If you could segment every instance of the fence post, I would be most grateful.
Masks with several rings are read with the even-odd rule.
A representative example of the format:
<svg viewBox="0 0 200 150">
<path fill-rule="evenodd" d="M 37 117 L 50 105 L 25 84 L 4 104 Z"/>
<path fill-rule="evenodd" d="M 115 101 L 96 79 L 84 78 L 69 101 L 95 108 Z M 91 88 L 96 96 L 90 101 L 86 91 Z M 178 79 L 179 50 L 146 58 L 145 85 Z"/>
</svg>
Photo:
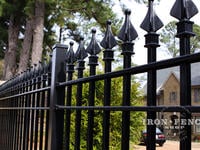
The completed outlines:
<svg viewBox="0 0 200 150">
<path fill-rule="evenodd" d="M 26 110 L 25 113 L 24 122 L 25 122 L 24 126 L 25 130 L 24 134 L 25 140 L 23 144 L 23 148 L 26 149 L 28 149 L 29 138 L 29 134 L 30 118 L 30 110 Z M 32 71 L 30 67 L 27 72 L 27 81 L 25 91 L 27 92 L 32 90 Z M 31 96 L 29 93 L 27 96 L 26 94 L 25 103 L 25 107 L 31 107 L 30 104 Z"/>
<path fill-rule="evenodd" d="M 35 117 L 35 122 L 34 133 L 35 133 L 33 141 L 34 141 L 34 150 L 36 150 L 39 145 L 40 141 L 39 139 L 38 141 L 39 133 L 38 135 L 39 131 L 40 131 L 40 134 L 42 134 L 42 130 L 41 132 L 39 129 L 39 127 L 38 123 L 41 123 L 39 119 L 40 117 L 41 119 L 41 111 L 39 110 L 35 110 L 34 119 Z M 42 66 L 40 61 L 36 72 L 36 88 L 39 89 L 41 88 L 42 82 Z M 35 101 L 36 107 L 40 107 L 41 101 L 42 101 L 41 98 L 42 93 L 40 91 L 38 94 L 37 92 L 36 99 L 36 103 Z"/>
<path fill-rule="evenodd" d="M 123 67 L 124 69 L 132 67 L 131 66 L 131 57 L 134 53 L 133 48 L 134 44 L 132 41 L 136 39 L 138 35 L 136 31 L 131 23 L 130 18 L 131 11 L 127 9 L 125 12 L 125 16 L 126 16 L 124 24 L 122 27 L 118 36 L 119 39 L 123 41 L 122 46 L 123 63 Z M 130 130 L 130 111 L 123 111 L 122 114 L 122 129 L 121 148 L 123 150 L 128 150 L 129 148 Z M 122 105 L 125 106 L 130 106 L 130 101 L 131 83 L 131 75 L 129 74 L 127 74 L 123 76 L 123 100 Z"/>
<path fill-rule="evenodd" d="M 105 73 L 113 71 L 112 70 L 112 63 L 114 55 L 114 51 L 111 49 L 118 44 L 117 43 L 112 33 L 111 26 L 111 21 L 107 21 L 107 27 L 104 39 L 100 43 L 103 48 L 105 48 L 104 52 L 104 57 L 103 59 L 105 63 Z M 110 113 L 109 109 L 108 111 L 105 110 L 103 114 L 103 139 L 102 150 L 109 150 L 109 138 L 110 130 L 109 132 L 110 126 Z M 111 96 L 111 78 L 108 78 L 104 80 L 104 106 L 110 106 Z"/>
<path fill-rule="evenodd" d="M 68 81 L 72 80 L 74 71 L 74 62 L 76 61 L 75 56 L 73 49 L 74 42 L 70 42 L 70 45 L 69 50 L 66 55 L 67 56 L 66 60 L 67 64 L 66 70 L 67 74 L 67 81 Z M 71 110 L 65 110 L 65 119 L 66 117 L 65 123 L 66 121 L 64 129 L 66 131 L 64 131 L 66 135 L 64 136 L 66 136 L 65 140 L 64 144 L 65 142 L 65 149 L 68 150 L 70 149 L 70 133 L 71 117 Z M 67 106 L 71 106 L 72 100 L 72 85 L 68 85 L 70 86 L 67 86 L 67 90 L 66 103 Z"/>
<path fill-rule="evenodd" d="M 30 138 L 29 143 L 29 149 L 32 150 L 33 141 L 34 133 L 34 120 L 35 120 L 34 116 L 35 110 L 30 110 L 30 120 L 29 135 L 29 140 Z M 33 65 L 32 80 L 32 90 L 36 90 L 36 68 L 37 64 L 35 64 Z M 31 94 L 30 105 L 31 107 L 35 107 L 35 105 L 36 93 L 32 93 L 34 94 Z"/>
<path fill-rule="evenodd" d="M 89 64 L 88 64 L 90 67 L 90 76 L 95 75 L 96 75 L 96 67 L 98 64 L 98 57 L 97 55 L 100 51 L 101 50 L 96 40 L 95 33 L 96 35 L 96 31 L 94 28 L 92 31 L 92 38 L 90 43 L 86 50 L 90 55 L 89 58 Z M 88 113 L 88 122 L 87 139 L 87 150 L 92 150 L 93 148 L 93 137 L 94 119 L 94 110 L 89 110 Z M 90 106 L 94 106 L 95 94 L 95 81 L 91 81 L 89 84 L 89 96 L 88 105 Z"/>
<path fill-rule="evenodd" d="M 45 86 L 46 86 L 50 87 L 51 85 L 51 81 L 52 75 L 51 77 L 52 59 L 52 52 L 49 56 L 49 60 L 48 64 L 47 62 L 45 62 L 44 67 L 44 73 L 46 76 L 46 81 Z M 45 123 L 45 136 L 44 149 L 46 150 L 48 147 L 48 134 L 49 136 L 48 132 L 46 132 L 49 128 L 49 123 Z M 50 105 L 51 90 L 50 88 L 47 92 L 47 95 L 45 97 L 47 98 L 45 98 L 46 100 L 46 104 L 45 104 L 48 108 Z M 46 120 L 44 121 L 49 122 L 49 111 L 46 111 Z"/>
<path fill-rule="evenodd" d="M 66 49 L 68 48 L 64 45 L 58 44 L 57 43 L 53 49 L 52 63 L 51 72 L 51 79 L 50 102 L 49 119 L 48 138 L 48 150 L 61 150 L 63 145 L 63 132 L 64 118 L 63 111 L 61 110 L 56 110 L 55 106 L 56 104 L 63 105 L 64 105 L 65 93 L 65 88 L 63 87 L 58 89 L 57 87 L 56 89 L 56 83 L 60 82 L 64 82 L 66 80 L 65 69 Z"/>
<path fill-rule="evenodd" d="M 198 13 L 198 9 L 192 1 L 188 1 L 185 0 L 181 1 L 176 1 L 171 10 L 170 14 L 174 17 L 180 21 L 177 24 L 177 35 L 176 35 L 180 40 L 179 45 L 180 43 L 180 54 L 181 56 L 185 55 L 190 54 L 190 38 L 195 35 L 194 34 L 192 30 L 193 30 L 193 26 L 194 22 L 191 22 L 190 19 L 191 18 Z M 180 105 L 183 106 L 191 106 L 191 67 L 189 63 L 186 62 L 180 65 Z M 186 124 L 188 125 L 180 125 L 184 127 L 180 129 L 180 149 L 183 150 L 191 150 L 191 132 L 192 134 L 191 125 Z M 181 112 L 180 117 L 180 119 L 191 119 L 191 115 L 190 111 L 185 111 L 187 112 Z"/>
<path fill-rule="evenodd" d="M 80 43 L 75 55 L 77 59 L 77 66 L 78 74 L 78 78 L 83 78 L 83 71 L 85 68 L 85 63 L 84 59 L 87 57 L 87 54 L 85 50 L 83 42 L 84 38 L 82 36 L 80 39 Z M 75 150 L 80 150 L 80 146 L 81 140 L 80 142 L 81 138 L 80 140 L 81 132 L 81 110 L 77 110 L 76 113 L 75 132 Z M 76 104 L 77 106 L 81 106 L 82 104 L 82 95 L 83 85 L 84 84 L 81 83 L 77 84 L 77 90 L 76 101 L 77 99 Z"/>
<path fill-rule="evenodd" d="M 158 30 L 163 26 L 163 24 L 156 14 L 154 13 L 153 4 L 153 0 L 149 0 L 149 4 L 147 14 L 144 20 L 141 25 L 141 28 L 148 32 L 145 36 L 145 46 L 148 50 L 148 63 L 156 62 L 156 50 L 158 46 L 159 48 L 159 35 L 155 33 Z M 157 86 L 157 77 L 156 70 L 154 69 L 150 70 L 149 70 L 147 74 L 147 106 L 156 106 L 156 102 L 157 96 L 156 92 Z M 147 123 L 147 141 L 146 139 L 147 145 L 147 150 L 153 150 L 157 149 L 155 148 L 156 138 L 155 140 L 156 134 L 156 125 L 148 125 Z M 150 119 L 155 120 L 156 118 L 156 112 L 147 112 L 147 119 Z"/>
<path fill-rule="evenodd" d="M 47 129 L 45 125 L 45 118 L 46 118 L 47 118 L 48 113 L 47 115 L 46 113 L 46 117 L 45 117 L 45 114 L 46 110 L 42 110 L 40 114 L 40 133 L 39 137 L 40 141 L 39 146 L 39 150 L 40 150 L 44 147 L 43 146 L 45 147 L 44 149 L 46 148 L 45 145 L 46 147 L 45 142 L 46 141 L 48 140 L 45 140 L 47 133 L 45 133 L 44 128 Z M 43 65 L 42 63 L 41 79 L 41 87 L 43 88 L 49 85 L 46 84 L 47 80 L 48 82 L 47 77 L 47 69 L 46 60 L 45 58 Z M 47 98 L 47 93 L 46 95 L 44 90 L 41 95 L 41 107 L 43 107 L 47 106 L 47 101 L 45 100 L 47 100 L 46 96 Z"/>
</svg>

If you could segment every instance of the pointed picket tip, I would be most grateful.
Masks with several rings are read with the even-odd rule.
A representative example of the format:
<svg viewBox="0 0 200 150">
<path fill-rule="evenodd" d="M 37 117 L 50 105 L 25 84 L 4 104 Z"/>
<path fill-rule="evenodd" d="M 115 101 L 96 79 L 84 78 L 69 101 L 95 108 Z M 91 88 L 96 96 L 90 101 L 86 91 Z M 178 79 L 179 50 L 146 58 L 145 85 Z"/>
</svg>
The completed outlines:
<svg viewBox="0 0 200 150">
<path fill-rule="evenodd" d="M 155 32 L 159 30 L 159 29 L 163 27 L 163 23 L 162 22 L 155 12 L 153 6 L 153 1 L 149 1 L 149 4 L 147 13 L 145 17 L 145 18 L 140 26 L 143 29 L 148 32 Z"/>
<path fill-rule="evenodd" d="M 111 49 L 117 45 L 117 42 L 112 32 L 111 27 L 111 22 L 109 19 L 107 22 L 107 26 L 104 38 L 103 39 L 100 44 L 103 48 L 107 49 Z"/>
<path fill-rule="evenodd" d="M 189 19 L 196 15 L 198 12 L 198 10 L 196 6 L 193 2 L 192 0 L 176 0 L 170 12 L 170 15 L 176 18 L 177 19 L 181 20 L 182 19 Z"/>
<path fill-rule="evenodd" d="M 74 42 L 70 42 L 70 46 L 69 50 L 66 55 L 66 61 L 68 64 L 72 64 L 76 61 L 75 56 L 73 49 Z"/>
<path fill-rule="evenodd" d="M 42 75 L 43 72 L 42 63 L 43 62 L 39 61 L 38 66 L 38 75 Z"/>
<path fill-rule="evenodd" d="M 80 41 L 79 46 L 75 54 L 76 59 L 79 60 L 83 60 L 88 56 L 86 51 L 84 47 L 83 40 L 84 42 L 84 38 L 82 37 L 80 37 Z"/>
<path fill-rule="evenodd" d="M 97 43 L 95 35 L 96 35 L 96 29 L 92 29 L 92 38 L 89 45 L 88 46 L 86 50 L 90 55 L 98 55 L 96 54 L 100 53 L 101 50 L 99 44 Z"/>
<path fill-rule="evenodd" d="M 123 41 L 125 42 L 129 41 L 127 42 L 130 42 L 134 40 L 138 37 L 138 35 L 130 20 L 130 18 L 131 10 L 127 9 L 125 11 L 125 21 L 118 35 L 118 38 Z"/>
</svg>

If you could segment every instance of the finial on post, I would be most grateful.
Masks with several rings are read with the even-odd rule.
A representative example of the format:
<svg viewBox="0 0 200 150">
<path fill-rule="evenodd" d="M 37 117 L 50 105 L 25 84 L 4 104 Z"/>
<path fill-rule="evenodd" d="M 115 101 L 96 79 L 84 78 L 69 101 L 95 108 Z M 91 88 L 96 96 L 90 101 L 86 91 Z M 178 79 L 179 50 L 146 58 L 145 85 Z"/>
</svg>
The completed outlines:
<svg viewBox="0 0 200 150">
<path fill-rule="evenodd" d="M 95 38 L 96 33 L 96 29 L 92 29 L 92 38 L 89 45 L 86 50 L 90 55 L 97 55 L 101 50 L 96 40 L 96 36 Z"/>
<path fill-rule="evenodd" d="M 127 9 L 125 11 L 125 21 L 118 35 L 118 38 L 123 41 L 126 42 L 130 42 L 134 40 L 138 37 L 138 35 L 130 20 L 130 18 L 131 10 Z"/>
<path fill-rule="evenodd" d="M 70 47 L 69 50 L 66 55 L 68 55 L 66 57 L 66 61 L 68 64 L 72 64 L 76 61 L 75 56 L 73 49 L 74 42 L 71 41 L 70 43 Z"/>
<path fill-rule="evenodd" d="M 104 38 L 103 39 L 100 44 L 103 48 L 108 49 L 112 49 L 115 45 L 116 47 L 117 43 L 112 32 L 111 27 L 111 22 L 109 19 L 107 22 L 107 26 Z"/>
<path fill-rule="evenodd" d="M 161 28 L 162 26 L 163 28 L 163 24 L 162 22 L 157 15 L 154 10 L 153 4 L 153 0 L 149 0 L 148 3 L 148 10 L 145 18 L 140 26 L 143 29 L 148 32 L 155 32 Z"/>
<path fill-rule="evenodd" d="M 177 19 L 181 20 L 184 19 L 189 19 L 191 18 L 198 13 L 198 10 L 196 6 L 193 2 L 192 0 L 176 0 L 176 1 L 173 6 L 170 12 L 170 15 L 176 18 Z"/>
<path fill-rule="evenodd" d="M 79 46 L 75 54 L 76 59 L 79 60 L 83 61 L 88 55 L 87 54 L 86 50 L 85 50 L 83 42 L 84 38 L 82 37 L 80 37 L 80 41 Z"/>
</svg>

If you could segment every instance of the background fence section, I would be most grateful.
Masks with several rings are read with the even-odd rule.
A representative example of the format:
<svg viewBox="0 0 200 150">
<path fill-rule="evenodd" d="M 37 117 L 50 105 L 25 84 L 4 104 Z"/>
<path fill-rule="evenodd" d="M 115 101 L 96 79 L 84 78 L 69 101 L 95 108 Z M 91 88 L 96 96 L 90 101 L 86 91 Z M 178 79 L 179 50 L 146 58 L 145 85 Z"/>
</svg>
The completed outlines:
<svg viewBox="0 0 200 150">
<path fill-rule="evenodd" d="M 0 104 L 1 108 L 0 113 L 1 128 L 0 137 L 0 149 L 5 150 L 14 149 L 12 150 L 23 149 L 47 149 L 47 144 L 49 115 L 49 107 L 51 76 L 50 69 L 51 65 L 41 64 L 40 64 L 29 69 L 25 72 L 11 79 L 1 86 L 1 99 Z"/>
</svg>

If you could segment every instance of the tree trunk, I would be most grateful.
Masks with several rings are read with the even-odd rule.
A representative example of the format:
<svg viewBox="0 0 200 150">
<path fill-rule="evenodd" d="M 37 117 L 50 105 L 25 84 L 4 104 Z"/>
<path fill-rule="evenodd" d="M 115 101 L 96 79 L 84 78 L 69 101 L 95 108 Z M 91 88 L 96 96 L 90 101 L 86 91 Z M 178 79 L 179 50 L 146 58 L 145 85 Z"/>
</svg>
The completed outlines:
<svg viewBox="0 0 200 150">
<path fill-rule="evenodd" d="M 40 62 L 42 58 L 43 44 L 44 30 L 43 32 L 44 26 L 44 19 L 45 5 L 44 0 L 35 0 L 35 14 L 34 23 L 33 40 L 32 52 L 31 61 L 31 65 L 36 64 L 38 64 L 39 60 Z"/>
<path fill-rule="evenodd" d="M 26 19 L 26 26 L 24 35 L 24 39 L 22 44 L 22 48 L 20 54 L 20 59 L 19 64 L 18 73 L 22 73 L 21 72 L 26 70 L 28 66 L 30 57 L 31 45 L 32 43 L 33 29 L 32 25 L 33 21 L 33 17 L 29 17 L 31 18 Z"/>
<path fill-rule="evenodd" d="M 19 22 L 19 17 L 18 19 L 15 15 L 11 15 L 9 23 L 8 34 L 8 49 L 5 53 L 4 62 L 4 68 L 3 79 L 6 80 L 7 80 L 14 76 L 16 72 L 16 54 L 17 46 L 19 31 L 19 26 L 20 28 Z"/>
</svg>

